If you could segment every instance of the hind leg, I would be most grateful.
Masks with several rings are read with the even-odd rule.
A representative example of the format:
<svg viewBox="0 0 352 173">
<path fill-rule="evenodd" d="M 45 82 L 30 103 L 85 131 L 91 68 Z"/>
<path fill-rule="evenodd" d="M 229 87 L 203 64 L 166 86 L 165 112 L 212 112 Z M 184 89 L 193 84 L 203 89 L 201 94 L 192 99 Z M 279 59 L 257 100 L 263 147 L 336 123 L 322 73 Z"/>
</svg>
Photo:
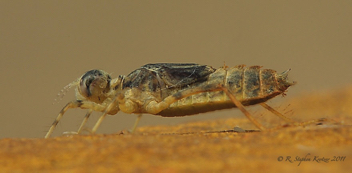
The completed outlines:
<svg viewBox="0 0 352 173">
<path fill-rule="evenodd" d="M 327 121 L 328 120 L 324 118 L 313 120 L 311 120 L 303 122 L 296 122 L 293 120 L 285 116 L 271 107 L 265 103 L 260 103 L 261 107 L 262 106 L 271 112 L 284 120 L 289 124 L 285 126 L 280 126 L 273 128 L 267 129 L 260 124 L 260 123 L 256 121 L 244 107 L 226 87 L 222 87 L 222 89 L 228 96 L 233 103 L 246 115 L 249 120 L 261 130 L 265 130 L 269 131 L 278 129 L 289 126 L 292 127 L 301 126 L 305 126 L 311 124 Z"/>
<path fill-rule="evenodd" d="M 225 87 L 221 87 L 221 88 L 227 95 L 230 99 L 243 114 L 245 114 L 245 115 L 255 126 L 261 130 L 265 130 L 267 129 L 263 126 L 251 116 L 251 115 L 245 108 L 241 102 L 237 100 L 235 96 Z"/>
<path fill-rule="evenodd" d="M 287 117 L 280 113 L 270 106 L 265 103 L 260 103 L 261 107 L 262 105 L 263 107 L 271 112 L 284 120 L 288 123 L 286 126 L 304 126 L 316 123 L 324 122 L 328 120 L 324 118 L 323 118 L 311 120 L 306 121 L 302 122 L 297 122 Z M 279 127 L 275 128 L 273 129 L 276 129 L 281 128 Z"/>
</svg>

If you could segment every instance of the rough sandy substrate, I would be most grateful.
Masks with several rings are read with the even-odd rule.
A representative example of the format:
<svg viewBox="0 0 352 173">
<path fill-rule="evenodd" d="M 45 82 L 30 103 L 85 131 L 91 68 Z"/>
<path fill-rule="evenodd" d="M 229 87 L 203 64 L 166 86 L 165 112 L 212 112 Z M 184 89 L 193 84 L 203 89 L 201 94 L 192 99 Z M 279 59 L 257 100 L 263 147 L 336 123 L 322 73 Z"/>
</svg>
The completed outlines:
<svg viewBox="0 0 352 173">
<path fill-rule="evenodd" d="M 256 129 L 246 118 L 196 122 L 172 126 L 141 127 L 135 134 L 96 135 L 68 136 L 56 137 L 48 139 L 0 139 L 0 172 L 193 172 L 239 172 L 252 171 L 261 172 L 265 171 L 274 172 L 349 172 L 352 168 L 352 91 L 349 87 L 335 92 L 315 93 L 295 99 L 290 101 L 294 119 L 307 120 L 319 118 L 328 118 L 334 121 L 322 123 L 323 125 L 312 125 L 304 127 L 290 127 L 268 132 L 252 132 L 248 133 L 222 132 L 221 130 L 233 128 L 234 124 L 244 129 Z M 274 117 L 256 113 L 256 118 L 266 126 L 272 126 L 285 124 L 280 119 L 266 117 Z"/>
</svg>

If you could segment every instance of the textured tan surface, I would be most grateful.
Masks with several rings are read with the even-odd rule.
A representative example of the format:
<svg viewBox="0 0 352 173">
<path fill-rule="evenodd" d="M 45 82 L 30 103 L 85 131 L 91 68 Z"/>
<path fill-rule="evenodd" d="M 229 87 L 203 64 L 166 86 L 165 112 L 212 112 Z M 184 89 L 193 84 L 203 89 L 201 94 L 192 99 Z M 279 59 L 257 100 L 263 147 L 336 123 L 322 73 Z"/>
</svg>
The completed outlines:
<svg viewBox="0 0 352 173">
<path fill-rule="evenodd" d="M 250 1 L 229 0 L 225 1 L 201 0 L 184 1 L 142 0 L 126 1 L 122 0 L 101 2 L 81 0 L 39 1 L 4 0 L 0 2 L 0 70 L 1 74 L 0 125 L 0 138 L 42 138 L 60 111 L 69 101 L 76 99 L 72 88 L 59 103 L 52 104 L 58 92 L 85 72 L 92 69 L 101 69 L 111 74 L 113 78 L 128 74 L 143 65 L 150 63 L 174 62 L 179 63 L 195 63 L 208 65 L 218 68 L 225 64 L 230 67 L 242 64 L 249 66 L 258 65 L 281 72 L 291 68 L 289 79 L 299 83 L 290 89 L 285 99 L 272 99 L 277 103 L 285 102 L 301 93 L 334 88 L 351 84 L 352 75 L 351 71 L 352 57 L 351 41 L 352 37 L 352 0 L 324 1 L 292 0 Z M 155 116 L 144 116 L 140 123 L 143 126 L 175 124 L 219 118 L 234 118 L 233 114 L 240 114 L 238 110 L 212 112 L 196 116 L 177 118 L 163 118 Z M 136 116 L 120 113 L 104 122 L 97 132 L 107 134 L 129 128 Z M 62 132 L 77 130 L 86 110 L 68 110 L 52 136 L 59 136 Z M 270 106 L 278 106 L 270 102 Z"/>
<path fill-rule="evenodd" d="M 350 87 L 341 90 L 322 93 L 318 93 L 305 96 L 293 100 L 290 109 L 294 111 L 293 118 L 302 120 L 326 117 L 337 122 L 328 122 L 321 125 L 313 125 L 305 127 L 291 127 L 269 132 L 254 132 L 248 133 L 222 132 L 222 130 L 238 126 L 244 129 L 255 129 L 246 118 L 196 122 L 171 126 L 139 127 L 136 133 L 132 135 L 126 132 L 110 135 L 101 134 L 97 135 L 67 136 L 56 137 L 48 139 L 30 139 L 8 138 L 0 140 L 0 172 L 118 172 L 187 172 L 191 171 L 206 172 L 262 171 L 266 170 L 270 172 L 295 172 L 299 171 L 308 172 L 346 172 L 352 168 L 352 129 L 351 92 Z M 273 127 L 284 123 L 268 113 L 258 113 L 253 115 L 266 126 Z M 332 161 L 335 155 L 345 157 L 344 161 Z M 296 157 L 307 158 L 303 162 L 295 161 Z M 323 158 L 331 160 L 318 162 L 317 158 Z M 306 100 L 313 104 L 307 107 Z M 283 160 L 279 161 L 281 155 Z M 288 161 L 289 156 L 292 162 Z"/>
</svg>

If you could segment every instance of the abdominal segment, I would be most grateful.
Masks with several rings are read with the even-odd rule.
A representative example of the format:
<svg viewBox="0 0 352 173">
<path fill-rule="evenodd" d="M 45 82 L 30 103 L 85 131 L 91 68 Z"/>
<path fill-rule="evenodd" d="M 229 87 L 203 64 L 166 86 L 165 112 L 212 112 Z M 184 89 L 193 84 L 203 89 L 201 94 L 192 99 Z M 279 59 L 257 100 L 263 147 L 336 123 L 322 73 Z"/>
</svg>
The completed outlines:
<svg viewBox="0 0 352 173">
<path fill-rule="evenodd" d="M 222 68 L 217 69 L 215 72 L 209 75 L 208 79 L 201 84 L 195 85 L 189 85 L 188 88 L 183 88 L 183 90 L 195 87 L 200 87 L 211 84 L 220 85 L 220 84 L 227 88 L 243 105 L 252 105 L 264 102 L 282 93 L 277 84 L 277 75 L 276 71 L 269 69 L 262 69 L 258 66 L 245 67 L 244 65 L 240 65 L 228 69 Z M 227 95 L 222 91 L 216 91 L 212 92 L 206 92 L 192 95 L 188 97 L 181 99 L 170 105 L 168 109 L 161 111 L 158 115 L 171 117 L 176 116 L 180 116 L 191 115 L 205 112 L 231 108 L 235 107 L 234 103 L 232 103 Z M 175 90 L 169 95 L 180 91 Z"/>
</svg>

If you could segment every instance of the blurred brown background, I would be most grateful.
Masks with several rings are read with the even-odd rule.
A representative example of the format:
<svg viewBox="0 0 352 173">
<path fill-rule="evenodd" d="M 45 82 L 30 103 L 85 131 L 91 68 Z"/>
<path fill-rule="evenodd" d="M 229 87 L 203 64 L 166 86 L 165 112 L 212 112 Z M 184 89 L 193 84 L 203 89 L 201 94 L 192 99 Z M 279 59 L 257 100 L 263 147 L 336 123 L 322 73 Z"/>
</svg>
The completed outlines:
<svg viewBox="0 0 352 173">
<path fill-rule="evenodd" d="M 94 68 L 103 69 L 116 77 L 120 74 L 125 75 L 144 64 L 160 62 L 192 62 L 220 67 L 225 63 L 229 66 L 241 64 L 260 65 L 281 72 L 291 67 L 291 79 L 299 83 L 290 89 L 287 97 L 275 99 L 269 103 L 277 106 L 290 99 L 305 93 L 322 90 L 337 89 L 351 84 L 352 42 L 352 1 L 215 1 L 205 1 L 113 1 L 92 2 L 88 1 L 37 1 L 33 2 L 17 1 L 0 1 L 0 69 L 3 77 L 1 81 L 0 138 L 11 137 L 43 137 L 62 107 L 69 101 L 74 99 L 74 89 L 70 90 L 60 103 L 53 104 L 56 94 L 66 85 L 82 75 L 86 71 Z M 169 125 L 196 120 L 232 117 L 236 115 L 243 116 L 239 111 L 234 109 L 180 118 L 163 118 L 144 114 L 139 126 L 162 124 Z M 114 133 L 132 126 L 136 116 L 119 113 L 113 117 L 107 117 L 97 133 Z M 77 130 L 86 111 L 77 109 L 68 111 L 52 136 L 59 136 L 62 132 Z M 88 126 L 92 127 L 99 114 L 94 114 Z M 252 111 L 257 111 L 255 106 Z"/>
</svg>

